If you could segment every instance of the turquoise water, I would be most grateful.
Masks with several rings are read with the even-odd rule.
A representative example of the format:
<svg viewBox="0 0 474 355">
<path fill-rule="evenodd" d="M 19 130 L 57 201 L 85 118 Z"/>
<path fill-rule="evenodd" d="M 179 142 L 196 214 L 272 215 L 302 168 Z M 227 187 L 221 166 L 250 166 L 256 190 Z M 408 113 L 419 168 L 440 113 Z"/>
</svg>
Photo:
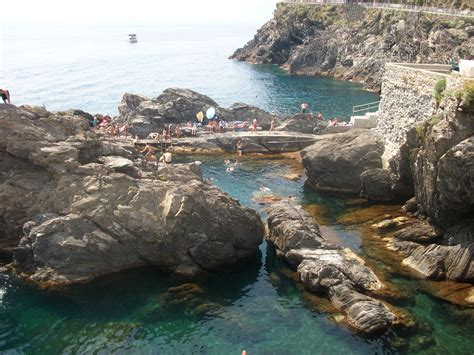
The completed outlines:
<svg viewBox="0 0 474 355">
<path fill-rule="evenodd" d="M 0 87 L 9 87 L 14 104 L 44 104 L 50 111 L 77 108 L 93 113 L 97 112 L 115 114 L 122 95 L 126 92 L 137 93 L 156 98 L 167 87 L 184 87 L 209 95 L 221 105 L 228 106 L 236 102 L 243 102 L 256 105 L 270 111 L 283 113 L 296 112 L 302 100 L 307 100 L 312 111 L 321 111 L 327 116 L 349 117 L 353 106 L 378 100 L 378 95 L 362 90 L 362 85 L 323 78 L 289 76 L 274 66 L 255 66 L 226 59 L 237 49 L 253 37 L 256 28 L 230 26 L 224 27 L 214 26 L 187 27 L 129 26 L 21 26 L 3 25 L 3 31 L 0 23 Z M 127 33 L 131 31 L 137 32 L 139 41 L 136 45 L 128 43 Z"/>
<path fill-rule="evenodd" d="M 250 354 L 366 354 L 418 353 L 423 354 L 472 354 L 471 336 L 474 331 L 474 320 L 463 309 L 443 303 L 424 293 L 413 280 L 394 275 L 394 281 L 407 292 L 408 297 L 392 304 L 407 309 L 417 322 L 417 327 L 403 331 L 397 330 L 373 337 L 360 336 L 334 321 L 332 315 L 324 311 L 328 303 L 323 299 L 310 299 L 287 274 L 271 248 L 263 244 L 257 257 L 239 272 L 216 275 L 194 287 L 194 291 L 181 294 L 170 294 L 167 289 L 180 283 L 154 269 L 140 269 L 104 278 L 85 286 L 75 287 L 58 294 L 42 292 L 8 276 L 0 276 L 0 352 L 38 354 L 63 353 L 112 353 L 209 354 L 240 354 L 244 348 Z M 226 173 L 223 158 L 195 157 L 203 162 L 204 176 L 244 204 L 257 208 L 264 215 L 264 207 L 256 199 L 260 193 L 293 196 L 305 203 L 323 204 L 334 218 L 345 211 L 344 200 L 303 191 L 302 181 L 288 181 L 284 176 L 292 171 L 287 162 L 273 158 L 251 159 L 244 156 L 233 173 Z M 356 230 L 345 230 L 344 237 L 358 247 L 361 242 Z"/>
</svg>

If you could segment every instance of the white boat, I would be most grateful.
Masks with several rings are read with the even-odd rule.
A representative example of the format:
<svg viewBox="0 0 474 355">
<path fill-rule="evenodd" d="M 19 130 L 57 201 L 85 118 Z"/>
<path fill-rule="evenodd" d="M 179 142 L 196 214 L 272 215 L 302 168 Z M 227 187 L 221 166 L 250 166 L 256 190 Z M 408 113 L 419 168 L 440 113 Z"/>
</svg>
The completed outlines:
<svg viewBox="0 0 474 355">
<path fill-rule="evenodd" d="M 134 43 L 138 42 L 136 34 L 129 34 L 129 41 L 130 43 Z"/>
</svg>

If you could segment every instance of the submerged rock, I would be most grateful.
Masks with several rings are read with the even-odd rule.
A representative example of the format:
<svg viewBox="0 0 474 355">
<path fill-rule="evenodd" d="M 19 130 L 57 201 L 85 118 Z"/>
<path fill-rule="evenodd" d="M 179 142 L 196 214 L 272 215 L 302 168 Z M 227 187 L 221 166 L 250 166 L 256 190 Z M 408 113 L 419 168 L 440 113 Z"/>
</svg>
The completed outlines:
<svg viewBox="0 0 474 355">
<path fill-rule="evenodd" d="M 383 303 L 364 294 L 380 290 L 385 287 L 375 274 L 364 264 L 363 260 L 347 249 L 341 248 L 326 241 L 322 235 L 317 224 L 302 208 L 287 201 L 283 201 L 273 205 L 268 211 L 268 232 L 266 239 L 277 249 L 277 253 L 288 261 L 291 266 L 297 269 L 299 278 L 306 288 L 314 292 L 322 292 L 329 295 L 330 300 L 336 308 L 344 312 L 350 325 L 363 332 L 370 333 L 386 330 L 398 320 L 395 314 Z"/>
<path fill-rule="evenodd" d="M 90 280 L 101 275 L 143 265 L 155 265 L 179 275 L 193 277 L 209 270 L 217 270 L 255 254 L 263 237 L 262 223 L 256 212 L 239 205 L 237 201 L 203 181 L 198 167 L 192 165 L 158 167 L 147 164 L 130 151 L 113 142 L 101 141 L 99 137 L 89 130 L 87 120 L 81 116 L 52 113 L 40 120 L 25 119 L 28 113 L 12 106 L 2 105 L 0 109 L 0 120 L 2 127 L 0 134 L 0 219 L 4 232 L 0 236 L 0 247 L 15 247 L 13 268 L 32 281 L 41 285 L 71 284 Z"/>
</svg>

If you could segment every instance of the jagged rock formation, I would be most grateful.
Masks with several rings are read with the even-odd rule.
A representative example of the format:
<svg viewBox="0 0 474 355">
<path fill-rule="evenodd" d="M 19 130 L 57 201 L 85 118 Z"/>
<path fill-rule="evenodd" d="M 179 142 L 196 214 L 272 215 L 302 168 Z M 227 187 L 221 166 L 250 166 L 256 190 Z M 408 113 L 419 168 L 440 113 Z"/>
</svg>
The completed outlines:
<svg viewBox="0 0 474 355">
<path fill-rule="evenodd" d="M 321 133 L 324 129 L 327 123 L 322 124 L 318 121 L 314 115 L 301 113 L 302 114 L 297 114 L 284 120 L 280 126 L 276 128 L 276 130 L 298 132 L 308 134 L 317 133 Z M 319 129 L 315 130 L 316 127 L 319 127 Z"/>
<path fill-rule="evenodd" d="M 465 59 L 474 59 L 473 19 L 457 18 L 392 10 L 369 10 L 356 6 L 323 6 L 278 4 L 273 19 L 266 23 L 246 46 L 236 51 L 231 58 L 252 63 L 269 63 L 281 65 L 292 73 L 315 75 L 326 75 L 344 79 L 363 82 L 368 89 L 380 92 L 384 63 L 391 62 L 446 63 L 446 56 L 455 52 Z"/>
<path fill-rule="evenodd" d="M 127 93 L 123 95 L 119 108 L 119 116 L 114 121 L 118 123 L 130 122 L 134 127 L 129 131 L 144 139 L 150 132 L 161 132 L 165 125 L 194 121 L 198 112 L 202 111 L 205 113 L 210 107 L 214 107 L 219 117 L 229 121 L 233 121 L 237 120 L 250 122 L 256 118 L 259 126 L 265 129 L 269 128 L 273 116 L 269 113 L 254 106 L 241 103 L 237 103 L 228 108 L 221 107 L 211 98 L 188 89 L 170 88 L 164 91 L 161 95 L 154 99 L 151 99 L 144 96 Z"/>
<path fill-rule="evenodd" d="M 396 322 L 396 316 L 385 304 L 364 294 L 373 293 L 385 287 L 371 270 L 365 266 L 363 261 L 348 249 L 343 249 L 327 242 L 322 235 L 317 224 L 302 208 L 287 201 L 283 201 L 273 205 L 269 210 L 267 222 L 269 232 L 266 238 L 275 247 L 278 254 L 297 270 L 301 282 L 311 291 L 326 293 L 334 305 L 346 314 L 348 323 L 358 330 L 366 333 L 379 332 L 387 329 Z"/>
<path fill-rule="evenodd" d="M 357 194 L 362 191 L 363 185 L 362 181 L 367 181 L 368 177 L 366 174 L 363 180 L 361 180 L 361 175 L 369 170 L 382 168 L 382 163 L 383 145 L 378 135 L 373 130 L 353 129 L 344 133 L 321 136 L 318 140 L 316 144 L 304 149 L 301 153 L 304 165 L 308 179 L 306 184 L 317 190 Z M 364 193 L 374 200 L 386 199 L 386 195 L 382 194 L 379 190 L 368 190 Z M 372 176 L 374 181 L 377 176 Z M 375 186 L 372 182 L 371 186 Z"/>
<path fill-rule="evenodd" d="M 257 213 L 239 205 L 237 201 L 202 180 L 199 168 L 195 165 L 154 167 L 137 158 L 134 153 L 113 142 L 103 141 L 88 129 L 88 120 L 76 114 L 52 113 L 43 110 L 0 105 L 0 120 L 2 128 L 0 132 L 0 220 L 1 224 L 0 247 L 13 248 L 14 269 L 32 281 L 43 286 L 84 282 L 101 275 L 143 265 L 154 265 L 179 275 L 194 277 L 208 270 L 219 270 L 255 254 L 263 236 L 262 223 Z"/>
</svg>

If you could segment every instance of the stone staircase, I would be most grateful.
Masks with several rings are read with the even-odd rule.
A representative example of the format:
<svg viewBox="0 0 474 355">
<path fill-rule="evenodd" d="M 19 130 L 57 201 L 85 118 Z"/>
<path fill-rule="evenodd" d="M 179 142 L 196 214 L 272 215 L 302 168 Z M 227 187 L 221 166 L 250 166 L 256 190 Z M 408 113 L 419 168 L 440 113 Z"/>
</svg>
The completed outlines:
<svg viewBox="0 0 474 355">
<path fill-rule="evenodd" d="M 377 121 L 379 113 L 378 112 L 367 112 L 365 115 L 361 116 L 351 116 L 351 120 L 350 121 L 354 128 L 361 128 L 368 129 L 375 128 L 377 125 Z"/>
<path fill-rule="evenodd" d="M 377 122 L 379 114 L 379 107 L 380 101 L 366 104 L 354 106 L 353 109 L 353 113 L 350 121 L 354 128 L 362 128 L 369 129 L 377 127 Z"/>
</svg>

